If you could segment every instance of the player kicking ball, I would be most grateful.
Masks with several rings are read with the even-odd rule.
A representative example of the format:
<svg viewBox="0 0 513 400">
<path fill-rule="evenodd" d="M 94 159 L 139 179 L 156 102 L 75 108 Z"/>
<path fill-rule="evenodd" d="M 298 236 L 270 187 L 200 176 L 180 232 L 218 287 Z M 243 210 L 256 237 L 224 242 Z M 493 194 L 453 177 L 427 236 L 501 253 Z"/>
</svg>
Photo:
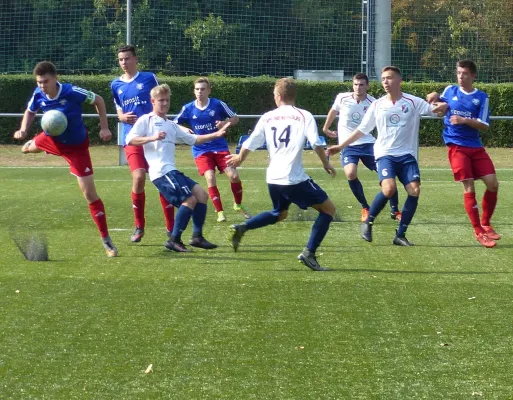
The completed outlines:
<svg viewBox="0 0 513 400">
<path fill-rule="evenodd" d="M 283 220 L 287 217 L 289 207 L 292 202 L 302 209 L 311 207 L 317 210 L 319 214 L 314 224 L 306 247 L 297 259 L 310 269 L 317 271 L 327 271 L 317 262 L 316 251 L 327 233 L 336 211 L 334 205 L 327 195 L 306 173 L 302 164 L 302 155 L 307 138 L 320 159 L 326 172 L 335 177 L 336 172 L 325 155 L 318 133 L 315 121 L 311 113 L 295 106 L 296 94 L 296 85 L 293 79 L 284 78 L 277 81 L 274 88 L 274 98 L 277 108 L 263 115 L 259 120 L 253 132 L 243 145 L 239 154 L 227 156 L 227 165 L 236 168 L 245 160 L 249 153 L 267 143 L 270 161 L 266 176 L 269 192 L 273 205 L 273 210 L 260 213 L 243 223 L 232 226 L 232 245 L 236 252 L 245 232 L 271 225 Z"/>
<path fill-rule="evenodd" d="M 126 138 L 126 144 L 143 147 L 145 157 L 149 166 L 149 178 L 168 202 L 178 209 L 175 215 L 175 223 L 165 247 L 169 250 L 177 252 L 187 252 L 191 251 L 184 245 L 181 237 L 192 217 L 193 233 L 189 244 L 194 247 L 206 249 L 213 249 L 218 246 L 209 242 L 203 236 L 203 227 L 206 218 L 208 194 L 201 186 L 178 170 L 175 163 L 175 143 L 182 143 L 192 145 L 204 143 L 224 136 L 230 124 L 226 124 L 216 132 L 200 136 L 184 132 L 177 124 L 168 119 L 166 115 L 169 111 L 171 90 L 167 84 L 162 84 L 153 88 L 150 93 L 150 98 L 153 109 L 151 113 L 138 118 Z"/>
</svg>

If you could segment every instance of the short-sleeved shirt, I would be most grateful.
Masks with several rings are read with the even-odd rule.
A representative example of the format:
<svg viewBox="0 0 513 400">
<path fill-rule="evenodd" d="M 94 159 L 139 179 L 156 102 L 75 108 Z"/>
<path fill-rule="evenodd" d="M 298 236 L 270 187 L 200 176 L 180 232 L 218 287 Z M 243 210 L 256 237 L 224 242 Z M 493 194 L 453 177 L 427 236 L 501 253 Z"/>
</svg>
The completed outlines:
<svg viewBox="0 0 513 400">
<path fill-rule="evenodd" d="M 70 84 L 57 82 L 58 87 L 58 91 L 55 98 L 50 98 L 37 87 L 28 103 L 27 109 L 32 113 L 36 113 L 40 110 L 44 112 L 52 110 L 58 110 L 64 113 L 67 118 L 68 124 L 66 130 L 60 135 L 52 137 L 56 142 L 68 145 L 76 145 L 84 143 L 87 138 L 87 131 L 82 118 L 82 103 L 87 103 L 92 104 L 97 96 L 92 92 Z"/>
<path fill-rule="evenodd" d="M 192 135 L 183 131 L 179 126 L 167 118 L 165 119 L 151 112 L 139 118 L 136 122 L 127 136 L 126 140 L 128 144 L 134 137 L 144 137 L 153 136 L 162 131 L 167 132 L 164 139 L 143 144 L 144 154 L 149 166 L 149 176 L 152 181 L 164 175 L 173 170 L 177 170 L 175 159 L 175 143 L 182 143 L 192 145 L 196 142 L 197 135 Z"/>
<path fill-rule="evenodd" d="M 220 100 L 215 98 L 209 98 L 206 107 L 199 107 L 196 100 L 184 105 L 179 113 L 173 121 L 178 124 L 185 124 L 189 125 L 195 134 L 200 135 L 209 134 L 219 130 L 216 127 L 216 121 L 222 121 L 237 115 L 227 104 Z M 229 147 L 226 139 L 223 137 L 208 142 L 192 146 L 193 157 L 195 158 L 205 153 L 211 152 L 228 151 Z"/>
<path fill-rule="evenodd" d="M 302 165 L 302 154 L 307 139 L 313 147 L 322 146 L 315 121 L 311 113 L 291 105 L 283 105 L 278 108 L 264 114 L 259 120 L 250 136 L 242 146 L 253 152 L 266 142 L 270 157 L 270 162 L 267 169 L 266 180 L 268 184 L 293 185 L 309 179 Z"/>
<path fill-rule="evenodd" d="M 478 129 L 473 128 L 465 124 L 459 124 L 451 125 L 450 121 L 451 115 L 457 115 L 462 117 L 475 119 L 484 124 L 489 125 L 490 119 L 489 98 L 485 92 L 475 89 L 469 93 L 465 92 L 461 87 L 454 85 L 446 87 L 440 99 L 448 104 L 448 110 L 444 119 L 444 124 L 443 137 L 445 144 L 454 144 L 467 147 L 482 147 L 483 145 Z"/>
<path fill-rule="evenodd" d="M 403 93 L 401 98 L 395 102 L 389 100 L 387 96 L 382 97 L 371 104 L 358 129 L 365 134 L 369 134 L 377 127 L 377 138 L 374 147 L 374 154 L 376 159 L 386 155 L 391 156 L 401 156 L 409 154 L 415 157 L 417 153 L 420 119 L 422 115 L 436 116 L 432 111 L 434 107 L 421 98 L 405 93 Z"/>
<path fill-rule="evenodd" d="M 337 129 L 339 144 L 348 138 L 355 129 L 357 129 L 370 105 L 375 101 L 375 98 L 369 95 L 362 101 L 355 100 L 353 92 L 349 92 L 338 94 L 331 108 L 339 113 L 338 117 L 339 117 Z M 365 135 L 349 145 L 351 146 L 360 145 L 375 142 L 375 138 L 371 135 Z"/>
<path fill-rule="evenodd" d="M 125 80 L 122 76 L 116 79 L 111 82 L 111 90 L 116 110 L 120 110 L 124 113 L 132 112 L 138 117 L 151 112 L 152 108 L 150 92 L 152 88 L 158 85 L 157 77 L 152 72 L 139 72 L 131 79 Z M 123 139 L 122 143 L 126 146 L 126 137 L 133 125 L 123 122 Z"/>
</svg>

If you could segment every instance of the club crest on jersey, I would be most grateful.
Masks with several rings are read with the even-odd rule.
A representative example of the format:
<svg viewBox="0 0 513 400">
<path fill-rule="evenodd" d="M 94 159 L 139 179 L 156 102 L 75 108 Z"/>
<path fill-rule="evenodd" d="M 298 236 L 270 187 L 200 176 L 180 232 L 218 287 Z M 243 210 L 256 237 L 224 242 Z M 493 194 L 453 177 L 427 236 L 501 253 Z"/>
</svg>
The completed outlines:
<svg viewBox="0 0 513 400">
<path fill-rule="evenodd" d="M 409 112 L 409 109 L 407 105 L 402 105 L 402 112 L 406 114 L 407 113 Z"/>
<path fill-rule="evenodd" d="M 67 104 L 67 100 L 65 99 L 63 99 L 59 101 L 59 105 L 60 104 L 63 106 Z"/>
<path fill-rule="evenodd" d="M 142 83 L 137 83 L 136 87 L 138 90 L 142 90 L 144 88 L 144 84 Z"/>
<path fill-rule="evenodd" d="M 359 122 L 361 118 L 361 116 L 359 112 L 354 112 L 351 117 L 353 122 Z"/>
<path fill-rule="evenodd" d="M 215 114 L 215 110 L 211 110 L 209 113 L 209 114 L 212 118 Z"/>
<path fill-rule="evenodd" d="M 395 125 L 399 123 L 400 119 L 399 115 L 395 114 L 392 114 L 389 119 L 391 123 Z"/>
<path fill-rule="evenodd" d="M 472 100 L 472 103 L 477 106 L 481 103 L 480 102 L 479 99 L 475 98 Z"/>
</svg>

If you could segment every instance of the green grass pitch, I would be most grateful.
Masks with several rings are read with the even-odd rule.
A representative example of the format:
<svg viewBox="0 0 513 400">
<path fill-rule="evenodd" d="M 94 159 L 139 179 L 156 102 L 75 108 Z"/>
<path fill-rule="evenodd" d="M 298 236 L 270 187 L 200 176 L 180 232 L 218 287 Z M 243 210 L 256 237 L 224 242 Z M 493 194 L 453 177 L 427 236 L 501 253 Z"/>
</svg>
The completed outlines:
<svg viewBox="0 0 513 400">
<path fill-rule="evenodd" d="M 187 255 L 165 251 L 165 227 L 156 189 L 147 184 L 147 234 L 139 245 L 128 243 L 133 225 L 130 198 L 131 181 L 127 167 L 115 167 L 117 149 L 93 148 L 97 189 L 105 204 L 112 236 L 121 256 L 108 260 L 75 179 L 55 160 L 45 155 L 18 156 L 18 148 L 0 148 L 0 399 L 435 399 L 513 399 L 512 361 L 513 357 L 513 250 L 513 170 L 508 168 L 510 149 L 494 152 L 501 187 L 493 225 L 504 236 L 495 249 L 484 249 L 475 240 L 462 204 L 462 185 L 454 183 L 441 149 L 421 149 L 422 191 L 418 210 L 407 236 L 417 246 L 403 249 L 392 245 L 395 226 L 386 208 L 375 224 L 373 244 L 359 238 L 359 208 L 335 159 L 338 175 L 334 180 L 322 171 L 311 153 L 304 153 L 309 174 L 330 194 L 343 221 L 333 224 L 318 253 L 320 263 L 334 271 L 317 273 L 309 270 L 295 259 L 307 241 L 312 222 L 289 221 L 247 233 L 237 254 L 229 245 L 229 225 L 243 220 L 231 209 L 232 197 L 225 176 L 218 180 L 229 223 L 217 224 L 211 203 L 204 235 L 221 247 L 209 252 L 198 249 Z M 270 209 L 265 180 L 266 153 L 251 154 L 242 172 L 246 206 L 254 213 Z M 10 238 L 10 231 L 43 233 L 48 237 L 50 262 L 26 262 Z M 360 168 L 360 174 L 369 202 L 379 189 L 375 174 Z M 204 186 L 203 178 L 198 177 L 187 149 L 179 153 L 178 162 L 184 172 Z M 485 187 L 478 182 L 479 199 Z M 401 206 L 406 194 L 400 190 Z M 144 373 L 151 363 L 153 372 Z"/>
</svg>

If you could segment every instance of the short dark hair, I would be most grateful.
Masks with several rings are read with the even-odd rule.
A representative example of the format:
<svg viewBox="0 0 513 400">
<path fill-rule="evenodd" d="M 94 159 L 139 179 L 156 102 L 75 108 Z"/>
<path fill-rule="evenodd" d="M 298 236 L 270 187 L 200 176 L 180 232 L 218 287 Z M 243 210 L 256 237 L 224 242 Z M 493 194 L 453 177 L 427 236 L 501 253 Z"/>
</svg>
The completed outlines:
<svg viewBox="0 0 513 400">
<path fill-rule="evenodd" d="M 402 75 L 401 71 L 398 67 L 394 66 L 386 66 L 382 68 L 382 73 L 388 71 L 392 71 L 396 73 L 400 76 L 402 77 Z"/>
<path fill-rule="evenodd" d="M 194 86 L 199 83 L 204 83 L 208 86 L 207 87 L 211 89 L 211 83 L 207 77 L 200 77 L 194 81 Z"/>
<path fill-rule="evenodd" d="M 134 57 L 136 56 L 136 50 L 135 46 L 131 45 L 122 45 L 124 46 L 120 46 L 117 50 L 117 53 L 115 54 L 119 54 L 121 52 L 131 52 Z"/>
<path fill-rule="evenodd" d="M 55 66 L 52 62 L 48 61 L 42 61 L 37 64 L 36 65 L 33 71 L 34 76 L 42 76 L 48 74 L 55 76 L 57 75 L 57 71 Z"/>
<path fill-rule="evenodd" d="M 462 68 L 467 68 L 473 75 L 477 75 L 477 67 L 474 61 L 467 59 L 463 60 L 461 60 L 457 62 L 456 66 Z"/>
<path fill-rule="evenodd" d="M 369 79 L 368 76 L 364 73 L 358 73 L 353 76 L 353 81 L 356 80 L 365 80 L 367 84 L 369 83 Z"/>
</svg>

